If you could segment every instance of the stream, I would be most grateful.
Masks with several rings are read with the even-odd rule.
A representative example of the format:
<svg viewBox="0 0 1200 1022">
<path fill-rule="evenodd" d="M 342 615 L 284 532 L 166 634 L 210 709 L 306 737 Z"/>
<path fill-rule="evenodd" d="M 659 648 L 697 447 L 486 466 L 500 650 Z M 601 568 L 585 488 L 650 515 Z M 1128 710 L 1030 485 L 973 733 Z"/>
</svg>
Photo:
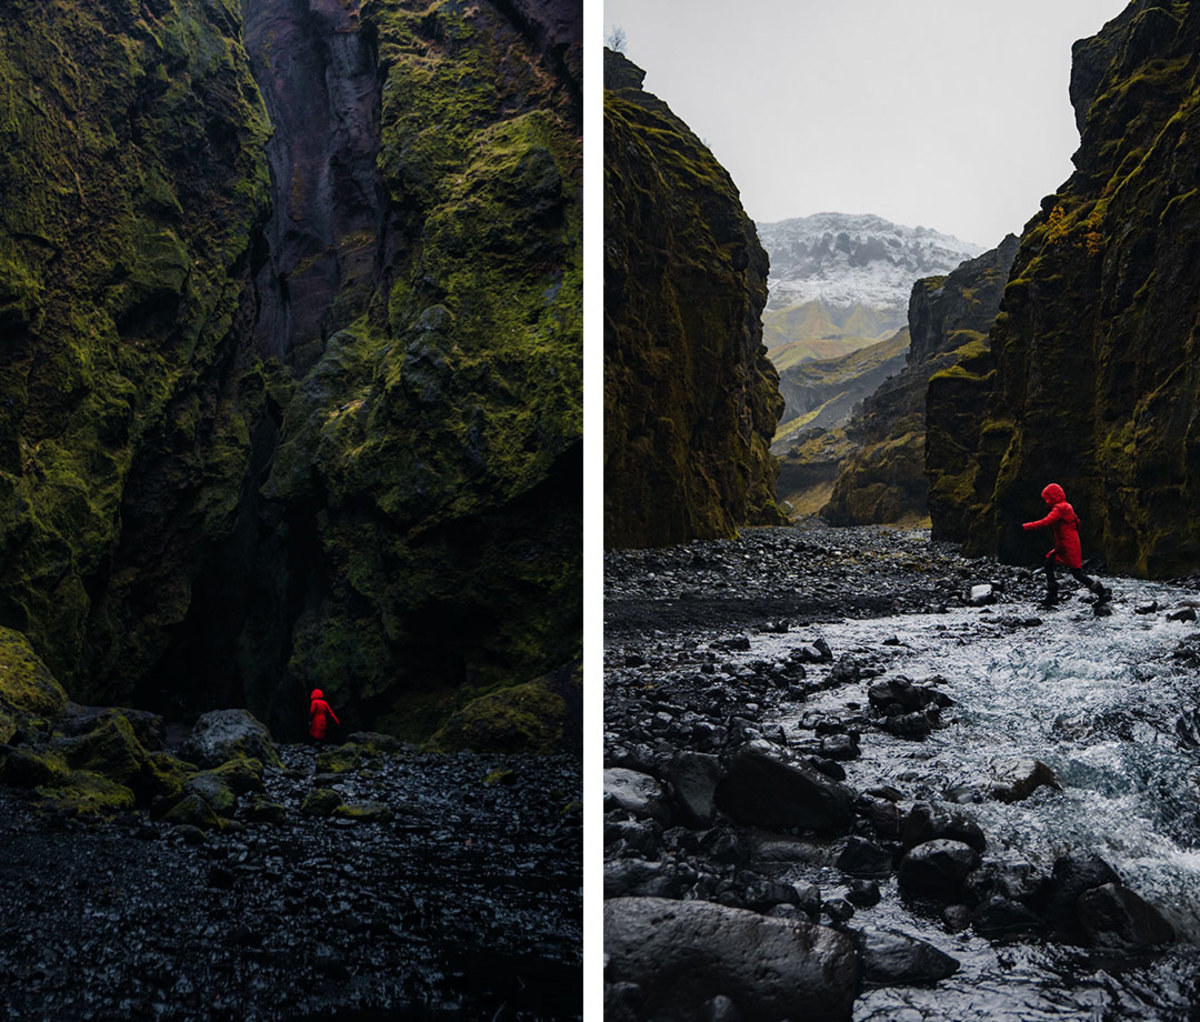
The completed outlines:
<svg viewBox="0 0 1200 1022">
<path fill-rule="evenodd" d="M 1189 1019 L 1200 1016 L 1200 743 L 1200 633 L 1188 614 L 1196 587 L 1103 576 L 1115 592 L 1111 616 L 1096 616 L 1082 588 L 1057 607 L 1039 608 L 1042 581 L 1032 570 L 961 558 L 953 548 L 929 543 L 927 531 L 833 530 L 814 525 L 798 529 L 751 530 L 738 541 L 611 555 L 608 562 L 608 765 L 645 765 L 666 753 L 635 708 L 639 691 L 674 689 L 661 697 L 700 713 L 703 701 L 681 698 L 686 678 L 721 683 L 737 708 L 722 715 L 722 725 L 796 749 L 811 748 L 817 723 L 841 719 L 861 732 L 861 755 L 839 763 L 855 792 L 893 788 L 907 805 L 917 800 L 972 816 L 988 839 L 984 859 L 1048 874 L 1064 853 L 1096 853 L 1173 925 L 1180 939 L 1163 950 L 1121 953 L 1023 936 L 992 940 L 955 927 L 900 895 L 895 873 L 879 882 L 881 902 L 858 910 L 846 927 L 899 930 L 932 944 L 961 963 L 957 973 L 935 984 L 867 988 L 855 1001 L 856 1021 Z M 927 739 L 917 742 L 864 726 L 870 684 L 900 676 L 937 687 L 954 701 Z M 804 697 L 776 698 L 782 687 L 755 683 L 818 639 L 863 668 L 861 678 L 832 684 L 810 668 Z M 1041 786 L 1024 800 L 1007 803 L 987 796 L 994 762 L 1029 758 L 1050 766 L 1059 787 Z M 842 871 L 816 855 L 775 867 L 772 880 L 817 885 L 827 901 L 844 893 Z M 991 582 L 996 586 L 996 603 L 972 607 L 966 597 L 971 585 Z"/>
</svg>

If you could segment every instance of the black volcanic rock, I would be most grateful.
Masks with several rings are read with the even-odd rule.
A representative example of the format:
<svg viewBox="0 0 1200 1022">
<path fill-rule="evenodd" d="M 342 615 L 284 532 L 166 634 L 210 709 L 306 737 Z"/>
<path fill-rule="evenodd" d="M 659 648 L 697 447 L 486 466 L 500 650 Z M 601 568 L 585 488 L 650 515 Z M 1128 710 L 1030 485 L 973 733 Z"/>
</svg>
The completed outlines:
<svg viewBox="0 0 1200 1022">
<path fill-rule="evenodd" d="M 770 918 L 752 912 L 701 901 L 676 902 L 653 898 L 615 898 L 604 903 L 606 982 L 637 984 L 644 999 L 644 1017 L 683 1022 L 703 1017 L 701 1007 L 719 996 L 733 1002 L 742 1018 L 804 1022 L 844 1022 L 849 1019 L 858 983 L 858 962 L 849 938 L 831 929 L 797 920 Z"/>
<path fill-rule="evenodd" d="M 718 806 L 737 820 L 770 829 L 797 827 L 826 833 L 844 831 L 853 821 L 853 789 L 831 779 L 805 762 L 792 758 L 781 749 L 765 741 L 757 740 L 743 745 L 732 754 L 727 765 L 727 775 L 718 786 L 716 794 Z"/>
</svg>

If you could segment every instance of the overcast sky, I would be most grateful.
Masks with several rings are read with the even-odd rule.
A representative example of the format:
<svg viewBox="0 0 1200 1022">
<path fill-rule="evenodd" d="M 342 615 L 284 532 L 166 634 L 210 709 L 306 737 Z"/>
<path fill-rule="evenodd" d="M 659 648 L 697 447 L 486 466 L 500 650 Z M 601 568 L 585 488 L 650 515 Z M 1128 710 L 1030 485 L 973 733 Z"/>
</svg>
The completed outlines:
<svg viewBox="0 0 1200 1022">
<path fill-rule="evenodd" d="M 605 35 L 616 25 L 625 30 L 625 54 L 646 71 L 645 88 L 662 98 L 706 142 L 733 177 L 750 217 L 767 222 L 827 211 L 876 214 L 906 226 L 922 225 L 989 247 L 1021 227 L 1072 172 L 1070 157 L 1079 144 L 1068 95 L 1071 43 L 1093 34 L 1126 6 L 1121 0 L 604 0 Z"/>
</svg>

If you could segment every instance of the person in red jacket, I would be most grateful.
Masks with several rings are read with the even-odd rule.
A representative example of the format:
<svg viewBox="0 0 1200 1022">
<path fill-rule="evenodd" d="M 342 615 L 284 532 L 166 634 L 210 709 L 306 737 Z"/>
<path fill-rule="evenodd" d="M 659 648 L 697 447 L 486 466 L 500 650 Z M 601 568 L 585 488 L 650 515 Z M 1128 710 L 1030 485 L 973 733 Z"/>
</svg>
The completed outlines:
<svg viewBox="0 0 1200 1022">
<path fill-rule="evenodd" d="M 310 698 L 310 722 L 309 733 L 310 737 L 317 741 L 323 741 L 326 736 L 328 717 L 340 726 L 340 721 L 334 713 L 329 703 L 324 699 L 322 689 L 313 689 Z"/>
<path fill-rule="evenodd" d="M 1047 588 L 1045 601 L 1048 606 L 1057 601 L 1058 593 L 1057 567 L 1065 567 L 1075 579 L 1098 596 L 1097 605 L 1107 602 L 1113 594 L 1097 580 L 1090 579 L 1082 570 L 1081 547 L 1078 532 L 1080 521 L 1071 504 L 1067 502 L 1063 488 L 1054 482 L 1043 488 L 1041 495 L 1049 510 L 1045 517 L 1037 521 L 1024 523 L 1023 528 L 1028 531 L 1050 527 L 1053 533 L 1054 547 L 1046 554 L 1045 565 Z"/>
</svg>

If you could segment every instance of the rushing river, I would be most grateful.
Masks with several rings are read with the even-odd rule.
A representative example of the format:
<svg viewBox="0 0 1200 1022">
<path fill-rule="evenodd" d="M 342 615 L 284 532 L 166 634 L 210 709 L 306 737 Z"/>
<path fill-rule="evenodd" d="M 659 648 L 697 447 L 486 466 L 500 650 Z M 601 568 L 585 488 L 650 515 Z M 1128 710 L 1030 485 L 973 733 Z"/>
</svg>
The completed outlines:
<svg viewBox="0 0 1200 1022">
<path fill-rule="evenodd" d="M 1193 730 L 1200 701 L 1200 672 L 1171 656 L 1196 625 L 1168 620 L 1164 613 L 1137 615 L 1134 607 L 1156 599 L 1160 606 L 1177 607 L 1190 594 L 1166 585 L 1120 580 L 1113 615 L 1097 618 L 1079 601 L 1043 612 L 1015 604 L 821 624 L 820 633 L 838 653 L 871 652 L 892 657 L 886 676 L 905 675 L 918 682 L 940 673 L 956 705 L 942 715 L 949 725 L 919 745 L 881 734 L 864 743 L 862 758 L 846 764 L 849 782 L 859 790 L 890 783 L 915 798 L 944 802 L 947 794 L 985 786 L 992 761 L 1022 756 L 1041 760 L 1054 770 L 1062 789 L 1041 788 L 1025 801 L 1008 804 L 990 799 L 966 806 L 989 837 L 989 856 L 1048 869 L 1067 850 L 1096 851 L 1176 926 L 1184 941 L 1166 955 L 1134 966 L 1034 941 L 997 944 L 969 934 L 949 935 L 907 913 L 897 898 L 885 896 L 879 921 L 919 934 L 963 962 L 961 972 L 932 989 L 894 988 L 869 992 L 859 999 L 855 1017 L 860 1020 L 971 1019 L 1164 1019 L 1200 1017 L 1195 978 L 1200 972 L 1200 759 Z M 866 703 L 868 681 L 818 694 L 779 722 L 798 732 L 804 714 Z M 752 656 L 784 656 L 804 635 L 758 636 Z M 1038 613 L 1042 625 L 1016 624 Z"/>
<path fill-rule="evenodd" d="M 791 529 L 750 530 L 737 540 L 613 554 L 606 561 L 606 757 L 643 770 L 694 744 L 695 735 L 736 735 L 740 727 L 806 754 L 813 747 L 817 722 L 834 720 L 861 731 L 861 756 L 843 763 L 849 784 L 860 793 L 887 785 L 900 794 L 902 813 L 917 800 L 950 806 L 973 817 L 987 837 L 986 861 L 1047 876 L 1062 854 L 1099 855 L 1173 924 L 1181 939 L 1150 953 L 1132 955 L 1060 944 L 1032 935 L 988 940 L 971 929 L 953 933 L 931 904 L 916 905 L 901 897 L 894 872 L 880 883 L 882 901 L 856 911 L 845 927 L 866 932 L 894 929 L 932 943 L 961 963 L 956 974 L 933 985 L 865 989 L 855 1001 L 855 1022 L 1099 1022 L 1200 1020 L 1200 624 L 1168 618 L 1198 596 L 1195 584 L 1146 582 L 1100 575 L 1116 591 L 1109 616 L 1095 616 L 1082 591 L 1067 582 L 1068 601 L 1052 609 L 1040 609 L 1041 578 L 1031 570 L 966 559 L 923 533 L 868 529 L 834 530 L 812 525 Z M 798 690 L 785 665 L 819 638 L 875 675 L 924 683 L 937 674 L 955 705 L 942 711 L 943 726 L 922 742 L 892 737 L 869 720 L 868 679 L 831 685 L 831 662 L 811 664 Z M 834 864 L 838 848 L 817 844 L 811 857 L 754 858 L 750 867 L 786 884 L 816 885 L 827 905 L 848 893 L 847 878 Z M 1035 759 L 1051 767 L 1058 783 L 1011 804 L 990 797 L 994 762 Z M 656 860 L 668 872 L 681 860 L 702 876 L 733 875 L 700 851 L 685 852 L 686 834 L 668 831 L 652 847 L 633 849 L 614 839 L 612 855 Z M 972 584 L 997 580 L 1000 600 L 990 607 L 969 607 L 963 597 Z M 704 897 L 724 888 L 710 881 L 704 895 L 679 884 L 668 897 Z"/>
</svg>

